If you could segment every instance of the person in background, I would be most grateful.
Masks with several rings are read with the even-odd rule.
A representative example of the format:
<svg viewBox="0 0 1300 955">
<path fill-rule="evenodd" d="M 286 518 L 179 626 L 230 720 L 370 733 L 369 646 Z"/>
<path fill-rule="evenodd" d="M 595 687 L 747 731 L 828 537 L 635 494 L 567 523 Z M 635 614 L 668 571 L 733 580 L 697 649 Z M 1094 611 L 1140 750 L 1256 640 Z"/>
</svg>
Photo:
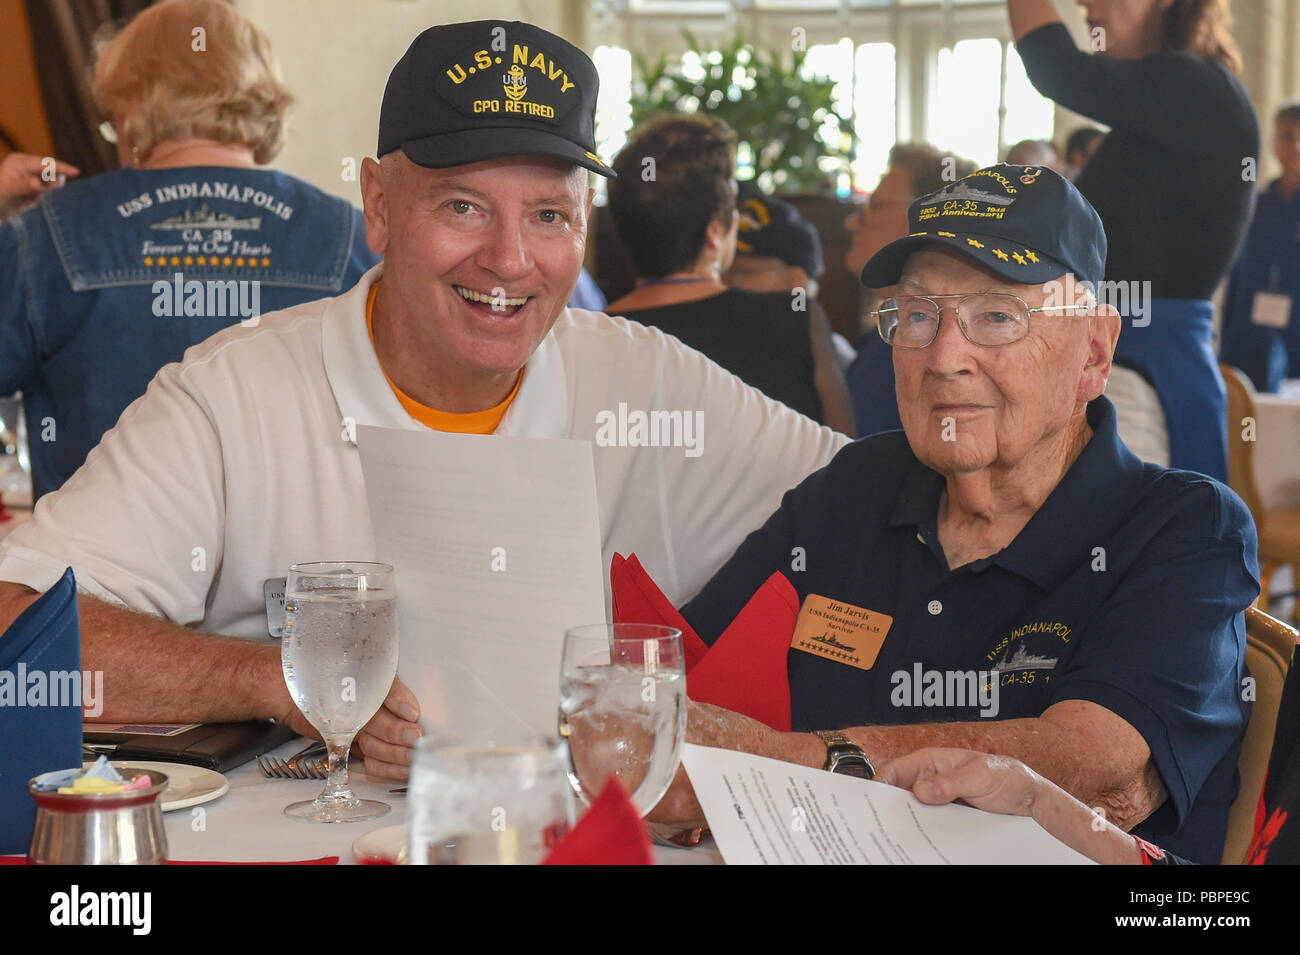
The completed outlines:
<svg viewBox="0 0 1300 955">
<path fill-rule="evenodd" d="M 1009 149 L 1005 160 L 1008 164 L 1034 166 L 1043 166 L 1061 172 L 1057 151 L 1053 143 L 1043 140 L 1023 140 Z"/>
<path fill-rule="evenodd" d="M 147 9 L 97 48 L 91 87 L 123 168 L 41 191 L 38 204 L 0 226 L 0 394 L 23 391 L 29 439 L 35 497 L 61 487 L 163 364 L 179 360 L 186 349 L 232 323 L 256 324 L 261 313 L 342 292 L 379 260 L 366 246 L 361 211 L 293 176 L 263 168 L 283 147 L 290 94 L 280 81 L 267 39 L 228 4 L 217 0 L 170 0 Z M 22 163 L 29 188 L 41 164 L 9 157 L 4 168 Z M 205 29 L 207 50 L 198 55 L 191 49 L 193 28 Z"/>
<path fill-rule="evenodd" d="M 1276 392 L 1286 378 L 1300 378 L 1300 102 L 1286 103 L 1276 112 L 1274 126 L 1274 152 L 1283 172 L 1260 193 L 1243 251 L 1231 272 L 1224 301 L 1219 353 L 1222 361 L 1247 373 L 1258 391 Z"/>
<path fill-rule="evenodd" d="M 740 185 L 741 205 L 735 256 L 731 268 L 724 277 L 727 286 L 753 292 L 788 292 L 797 288 L 805 289 L 810 309 L 824 311 L 816 300 L 819 293 L 819 279 L 824 270 L 820 238 L 816 230 L 793 205 L 780 199 L 762 194 L 750 181 Z M 843 373 L 857 354 L 851 344 L 838 333 L 831 332 L 837 365 Z"/>
<path fill-rule="evenodd" d="M 1228 26 L 1228 0 L 1083 0 L 1082 4 L 1098 55 L 1079 50 L 1051 0 L 1008 0 L 1010 24 L 1029 79 L 1042 95 L 1111 129 L 1077 179 L 1079 189 L 1100 214 L 1110 240 L 1103 299 L 1117 305 L 1126 318 L 1114 361 L 1140 374 L 1114 378 L 1109 386 L 1126 443 L 1142 458 L 1227 480 L 1227 403 L 1213 345 L 1213 306 L 1209 298 L 1230 269 L 1248 225 L 1255 192 L 1249 169 L 1260 148 L 1258 121 L 1246 90 L 1236 73 L 1240 62 Z"/>
<path fill-rule="evenodd" d="M 68 178 L 79 176 L 80 170 L 68 163 L 49 157 L 42 157 L 13 151 L 0 159 L 0 221 L 22 212 L 37 202 L 44 193 L 65 184 Z"/>
<path fill-rule="evenodd" d="M 610 304 L 607 311 L 658 328 L 698 350 L 741 379 L 797 411 L 844 434 L 854 434 L 854 422 L 846 386 L 835 357 L 828 318 L 806 291 L 753 292 L 727 287 L 722 277 L 732 266 L 737 244 L 738 220 L 734 132 L 722 121 L 711 117 L 666 115 L 636 128 L 612 165 L 619 176 L 609 184 L 609 210 L 638 281 L 633 291 Z"/>
<path fill-rule="evenodd" d="M 1097 148 L 1105 137 L 1105 132 L 1097 127 L 1083 125 L 1071 132 L 1065 143 L 1065 164 L 1062 174 L 1072 181 L 1076 180 Z"/>
<path fill-rule="evenodd" d="M 845 265 L 856 275 L 860 275 L 867 261 L 888 243 L 904 237 L 908 231 L 907 209 L 911 202 L 973 172 L 975 167 L 971 161 L 945 154 L 933 146 L 923 143 L 898 143 L 890 150 L 888 168 L 867 203 L 853 211 L 845 220 L 844 226 L 851 236 L 851 244 L 845 256 Z M 902 428 L 898 410 L 891 350 L 876 333 L 874 322 L 867 320 L 857 346 L 857 355 L 845 373 L 852 400 L 858 435 Z M 864 297 L 864 314 L 869 314 L 890 291 L 866 289 Z"/>
<path fill-rule="evenodd" d="M 584 268 L 580 271 L 577 283 L 567 307 L 604 312 L 607 305 L 606 297 L 594 279 Z"/>
</svg>

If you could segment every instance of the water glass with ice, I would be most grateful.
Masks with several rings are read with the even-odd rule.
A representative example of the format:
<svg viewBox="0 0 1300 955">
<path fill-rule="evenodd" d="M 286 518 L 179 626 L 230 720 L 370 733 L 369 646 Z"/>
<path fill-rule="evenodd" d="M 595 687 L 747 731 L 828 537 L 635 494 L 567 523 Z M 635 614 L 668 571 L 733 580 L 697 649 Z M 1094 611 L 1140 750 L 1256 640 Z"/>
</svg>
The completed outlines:
<svg viewBox="0 0 1300 955">
<path fill-rule="evenodd" d="M 376 818 L 390 811 L 388 803 L 357 798 L 350 789 L 347 766 L 348 752 L 356 733 L 375 715 L 392 687 L 396 674 L 398 650 L 394 572 L 390 565 L 366 562 L 314 562 L 290 566 L 285 591 L 285 627 L 282 639 L 282 666 L 289 692 L 306 719 L 319 731 L 328 748 L 328 782 L 317 799 L 293 803 L 283 810 L 287 815 L 322 822 L 352 822 Z"/>
<path fill-rule="evenodd" d="M 560 735 L 568 744 L 571 784 L 586 803 L 592 803 L 611 774 L 618 775 L 643 817 L 652 809 L 668 790 L 678 767 L 686 725 L 686 682 L 680 629 L 646 624 L 604 624 L 573 628 L 566 632 L 562 665 L 559 725 Z"/>
</svg>

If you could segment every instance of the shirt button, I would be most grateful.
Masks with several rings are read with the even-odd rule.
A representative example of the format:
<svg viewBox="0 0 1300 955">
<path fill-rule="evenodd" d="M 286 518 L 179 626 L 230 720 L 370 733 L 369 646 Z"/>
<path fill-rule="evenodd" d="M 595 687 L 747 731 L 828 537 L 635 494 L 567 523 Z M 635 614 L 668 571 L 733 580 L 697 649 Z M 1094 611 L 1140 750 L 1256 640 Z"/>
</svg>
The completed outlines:
<svg viewBox="0 0 1300 955">
<path fill-rule="evenodd" d="M 943 606 L 939 600 L 931 600 L 927 606 L 928 612 L 932 615 L 938 615 L 942 612 Z"/>
</svg>

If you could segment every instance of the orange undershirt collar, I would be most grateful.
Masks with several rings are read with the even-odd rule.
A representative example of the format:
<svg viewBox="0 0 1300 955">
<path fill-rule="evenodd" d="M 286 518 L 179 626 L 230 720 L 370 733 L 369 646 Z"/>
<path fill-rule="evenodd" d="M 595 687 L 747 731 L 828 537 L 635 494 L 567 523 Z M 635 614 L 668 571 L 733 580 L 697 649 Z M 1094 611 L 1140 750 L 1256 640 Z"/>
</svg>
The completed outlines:
<svg viewBox="0 0 1300 955">
<path fill-rule="evenodd" d="M 483 411 L 468 413 L 449 413 L 426 406 L 408 396 L 395 384 L 384 369 L 385 379 L 403 407 L 412 418 L 432 429 L 445 432 L 472 434 L 491 434 L 496 430 L 519 390 L 523 375 L 519 374 L 511 393 L 499 404 Z M 367 327 L 373 349 L 374 345 L 373 324 L 373 306 L 378 286 L 377 281 L 369 290 L 366 307 Z"/>
</svg>

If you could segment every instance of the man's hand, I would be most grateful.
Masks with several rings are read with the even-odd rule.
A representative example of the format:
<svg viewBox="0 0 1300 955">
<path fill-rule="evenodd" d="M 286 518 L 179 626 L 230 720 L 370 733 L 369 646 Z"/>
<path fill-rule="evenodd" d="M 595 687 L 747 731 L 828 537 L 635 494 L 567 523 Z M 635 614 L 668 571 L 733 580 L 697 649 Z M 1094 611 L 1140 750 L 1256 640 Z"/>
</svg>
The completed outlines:
<svg viewBox="0 0 1300 955">
<path fill-rule="evenodd" d="M 933 805 L 944 804 L 960 800 L 978 809 L 1003 814 L 1030 815 L 1034 800 L 1046 781 L 1018 760 L 964 749 L 942 748 L 924 748 L 898 758 L 883 766 L 876 777 L 878 781 L 910 790 L 921 802 Z"/>
<path fill-rule="evenodd" d="M 396 677 L 392 686 L 380 709 L 355 737 L 353 746 L 364 758 L 364 771 L 367 775 L 385 779 L 405 780 L 409 775 L 412 749 L 422 734 L 418 725 L 419 707 L 415 695 Z M 320 739 L 321 735 L 318 730 L 311 726 L 295 706 L 279 720 L 288 723 L 294 730 L 304 736 Z"/>
<path fill-rule="evenodd" d="M 14 151 L 0 160 L 0 216 L 13 214 L 48 190 L 62 185 L 67 178 L 79 175 L 79 168 L 51 157 L 52 165 L 45 162 L 46 158 Z M 55 178 L 46 178 L 49 174 L 43 175 L 48 168 Z"/>
<path fill-rule="evenodd" d="M 1143 855 L 1134 839 L 1116 825 L 1016 759 L 969 750 L 931 747 L 918 750 L 897 758 L 881 768 L 877 780 L 911 790 L 921 802 L 934 805 L 959 801 L 988 812 L 1030 816 L 1050 835 L 1100 864 L 1142 864 Z"/>
<path fill-rule="evenodd" d="M 395 679 L 392 687 L 381 708 L 358 734 L 355 742 L 364 757 L 364 767 L 367 775 L 388 779 L 406 780 L 409 774 L 413 748 L 423 733 L 416 722 L 419 717 L 419 706 L 415 696 L 399 679 Z"/>
</svg>

